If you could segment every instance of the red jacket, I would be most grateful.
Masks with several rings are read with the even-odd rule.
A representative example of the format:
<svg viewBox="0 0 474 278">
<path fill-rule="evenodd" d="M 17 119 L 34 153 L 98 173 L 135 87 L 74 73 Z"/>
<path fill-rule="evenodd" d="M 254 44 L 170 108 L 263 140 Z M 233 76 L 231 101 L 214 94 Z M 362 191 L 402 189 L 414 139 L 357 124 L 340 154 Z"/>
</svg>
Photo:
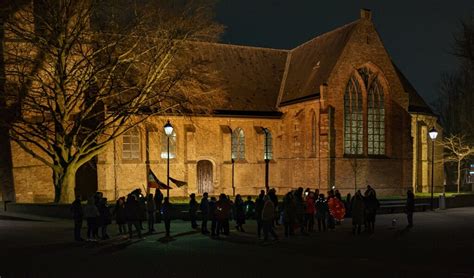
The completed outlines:
<svg viewBox="0 0 474 278">
<path fill-rule="evenodd" d="M 315 202 L 313 198 L 309 196 L 307 196 L 306 199 L 306 204 L 305 213 L 308 214 L 314 214 L 315 212 Z"/>
</svg>

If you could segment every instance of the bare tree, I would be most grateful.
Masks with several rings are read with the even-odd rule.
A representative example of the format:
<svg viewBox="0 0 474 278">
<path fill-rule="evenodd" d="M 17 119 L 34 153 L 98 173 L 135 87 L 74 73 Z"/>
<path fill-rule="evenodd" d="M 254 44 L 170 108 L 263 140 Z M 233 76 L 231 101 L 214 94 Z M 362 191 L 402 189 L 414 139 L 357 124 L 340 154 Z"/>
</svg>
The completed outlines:
<svg viewBox="0 0 474 278">
<path fill-rule="evenodd" d="M 446 162 L 451 162 L 456 163 L 457 167 L 457 191 L 459 194 L 461 188 L 462 166 L 463 164 L 469 157 L 474 156 L 474 145 L 469 144 L 466 140 L 464 136 L 460 135 L 452 135 L 445 137 L 441 143 L 444 148 L 447 152 L 444 158 Z"/>
<path fill-rule="evenodd" d="M 67 202 L 74 198 L 75 174 L 79 167 L 99 154 L 110 142 L 153 115 L 204 112 L 209 111 L 209 106 L 220 97 L 206 83 L 213 74 L 204 72 L 205 62 L 191 57 L 195 41 L 212 41 L 217 39 L 222 29 L 220 25 L 213 22 L 212 3 L 208 1 L 175 1 L 169 0 L 147 1 L 46 0 L 24 1 L 12 1 L 9 7 L 11 11 L 4 25 L 5 35 L 4 53 L 5 65 L 5 82 L 3 115 L 9 115 L 4 122 L 8 127 L 11 139 L 25 151 L 52 169 L 55 193 L 54 202 Z"/>
</svg>

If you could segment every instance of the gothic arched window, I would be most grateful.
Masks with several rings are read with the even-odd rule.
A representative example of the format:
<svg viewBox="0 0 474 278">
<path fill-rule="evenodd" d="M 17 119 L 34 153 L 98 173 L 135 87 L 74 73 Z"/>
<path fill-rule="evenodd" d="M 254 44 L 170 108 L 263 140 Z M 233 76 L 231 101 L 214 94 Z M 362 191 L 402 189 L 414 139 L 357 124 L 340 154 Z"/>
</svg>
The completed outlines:
<svg viewBox="0 0 474 278">
<path fill-rule="evenodd" d="M 344 154 L 361 155 L 364 153 L 364 140 L 367 140 L 367 155 L 385 155 L 385 104 L 383 87 L 378 76 L 378 73 L 367 67 L 364 67 L 357 70 L 352 76 L 347 84 L 344 96 Z M 363 91 L 366 95 L 367 119 L 366 125 L 364 125 L 363 112 Z"/>
<path fill-rule="evenodd" d="M 269 129 L 265 128 L 264 129 L 264 137 L 265 135 L 264 142 L 264 159 L 266 159 L 271 160 L 273 157 L 273 152 L 272 139 L 272 135 Z"/>
<path fill-rule="evenodd" d="M 346 89 L 344 96 L 344 153 L 352 155 L 359 155 L 363 154 L 363 121 L 362 98 L 362 92 L 358 81 L 356 77 L 352 76 L 347 84 Z"/>
<path fill-rule="evenodd" d="M 238 128 L 233 131 L 232 136 L 232 143 L 231 141 L 232 147 L 232 159 L 237 160 L 244 160 L 245 158 L 245 136 L 243 130 L 240 128 Z"/>
<path fill-rule="evenodd" d="M 384 97 L 383 90 L 378 80 L 376 78 L 369 86 L 367 99 L 368 105 L 368 116 L 367 120 L 368 132 L 368 155 L 385 155 L 385 118 Z"/>
<path fill-rule="evenodd" d="M 176 158 L 176 154 L 177 136 L 175 131 L 174 129 L 172 133 L 169 137 L 169 158 L 171 159 Z M 163 129 L 161 136 L 161 158 L 166 159 L 168 158 L 168 137 Z"/>
<path fill-rule="evenodd" d="M 123 134 L 122 139 L 123 139 L 122 148 L 122 159 L 127 160 L 135 160 L 140 159 L 140 136 L 139 132 L 137 128 L 133 128 Z"/>
</svg>

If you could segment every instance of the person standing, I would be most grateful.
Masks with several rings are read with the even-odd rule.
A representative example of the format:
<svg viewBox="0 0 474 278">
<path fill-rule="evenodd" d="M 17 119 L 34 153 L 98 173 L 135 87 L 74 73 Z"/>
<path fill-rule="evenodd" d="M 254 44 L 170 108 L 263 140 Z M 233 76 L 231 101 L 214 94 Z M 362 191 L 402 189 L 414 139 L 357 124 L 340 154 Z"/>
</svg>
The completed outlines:
<svg viewBox="0 0 474 278">
<path fill-rule="evenodd" d="M 127 225 L 128 226 L 129 238 L 132 239 L 133 233 L 133 228 L 131 227 L 135 227 L 136 230 L 139 238 L 143 238 L 142 237 L 139 221 L 139 210 L 140 210 L 138 202 L 135 195 L 133 194 L 129 194 L 125 205 L 125 210 Z"/>
<path fill-rule="evenodd" d="M 208 216 L 211 221 L 211 236 L 213 237 L 217 235 L 216 231 L 217 227 L 216 208 L 216 199 L 215 197 L 211 197 L 210 199 L 209 206 L 209 211 Z"/>
<path fill-rule="evenodd" d="M 412 228 L 413 226 L 413 215 L 415 208 L 415 197 L 411 189 L 410 188 L 407 192 L 406 211 L 407 215 L 407 219 L 408 223 L 407 228 Z"/>
<path fill-rule="evenodd" d="M 375 190 L 371 189 L 366 191 L 367 195 L 365 199 L 365 214 L 368 232 L 373 234 L 375 227 L 375 223 L 377 210 L 379 206 L 379 202 L 376 196 Z"/>
<path fill-rule="evenodd" d="M 120 197 L 117 201 L 115 206 L 114 213 L 116 221 L 116 223 L 118 226 L 120 235 L 127 233 L 126 223 L 125 208 L 125 199 L 124 197 Z"/>
<path fill-rule="evenodd" d="M 165 197 L 162 206 L 161 210 L 162 216 L 163 222 L 164 220 L 166 234 L 165 235 L 166 237 L 170 237 L 170 230 L 172 211 L 172 205 L 169 201 L 169 197 Z"/>
<path fill-rule="evenodd" d="M 155 203 L 155 207 L 157 212 L 156 215 L 156 223 L 161 223 L 161 219 L 162 215 L 161 214 L 161 208 L 163 201 L 164 196 L 163 195 L 159 188 L 156 188 L 155 193 L 154 199 Z"/>
<path fill-rule="evenodd" d="M 328 193 L 327 201 L 326 202 L 328 206 L 327 223 L 328 229 L 332 231 L 335 229 L 335 220 L 330 210 L 331 208 L 331 206 L 335 201 L 334 191 L 333 190 L 329 190 Z"/>
<path fill-rule="evenodd" d="M 155 215 L 156 209 L 155 202 L 153 196 L 153 194 L 148 194 L 147 199 L 146 206 L 147 210 L 148 224 L 148 230 L 149 234 L 153 234 L 151 233 L 155 232 L 154 226 L 155 220 Z"/>
<path fill-rule="evenodd" d="M 220 236 L 219 235 L 222 229 L 225 236 L 229 235 L 229 220 L 231 208 L 231 204 L 227 198 L 225 194 L 220 194 L 219 199 L 216 203 L 216 213 L 217 223 L 216 236 Z"/>
<path fill-rule="evenodd" d="M 305 201 L 305 222 L 306 228 L 308 232 L 312 232 L 314 228 L 315 207 L 314 193 L 310 191 L 309 191 Z"/>
<path fill-rule="evenodd" d="M 318 232 L 321 232 L 321 228 L 325 233 L 326 229 L 326 219 L 329 212 L 329 210 L 327 202 L 325 198 L 324 194 L 320 193 L 318 198 L 315 204 L 316 212 L 316 216 L 318 223 Z"/>
<path fill-rule="evenodd" d="M 139 226 L 141 230 L 144 230 L 143 223 L 146 219 L 147 213 L 146 198 L 141 194 L 141 190 L 140 189 L 140 194 L 137 196 L 139 196 L 137 200 L 138 200 L 138 208 L 139 208 L 138 212 Z"/>
<path fill-rule="evenodd" d="M 245 232 L 242 225 L 245 224 L 245 206 L 242 198 L 240 194 L 237 194 L 235 199 L 234 206 L 235 217 L 236 225 L 236 230 L 243 232 Z"/>
<path fill-rule="evenodd" d="M 262 212 L 262 218 L 264 237 L 264 241 L 268 241 L 269 234 L 271 234 L 274 239 L 275 240 L 279 239 L 278 238 L 273 228 L 273 224 L 275 217 L 275 210 L 274 203 L 268 195 L 266 195 L 264 201 L 264 206 Z"/>
<path fill-rule="evenodd" d="M 350 193 L 349 192 L 346 196 L 346 199 L 344 203 L 346 213 L 346 217 L 351 217 L 352 215 L 351 209 L 352 207 L 352 203 L 351 203 L 353 198 L 352 197 Z M 362 197 L 362 194 L 361 195 Z"/>
<path fill-rule="evenodd" d="M 209 232 L 207 228 L 207 223 L 209 215 L 209 207 L 208 194 L 209 193 L 205 192 L 201 200 L 200 207 L 202 220 L 201 225 L 201 233 L 204 234 L 209 234 Z"/>
<path fill-rule="evenodd" d="M 361 230 L 361 227 L 364 223 L 365 218 L 364 214 L 365 210 L 365 206 L 364 199 L 360 190 L 358 190 L 355 195 L 352 199 L 351 201 L 352 223 L 353 226 L 352 231 L 353 234 L 360 234 Z"/>
<path fill-rule="evenodd" d="M 260 193 L 255 202 L 255 214 L 257 225 L 257 230 L 258 238 L 261 238 L 262 226 L 262 212 L 264 205 L 264 201 L 265 191 L 261 189 Z"/>
<path fill-rule="evenodd" d="M 248 196 L 246 201 L 244 203 L 245 209 L 245 213 L 246 219 L 255 219 L 255 204 L 252 200 L 252 197 L 250 196 Z"/>
<path fill-rule="evenodd" d="M 303 189 L 304 188 L 300 187 L 294 192 L 294 197 L 296 205 L 296 212 L 298 225 L 300 226 L 300 232 L 301 234 L 305 234 L 305 227 L 304 223 L 305 213 L 305 204 L 303 198 Z"/>
<path fill-rule="evenodd" d="M 102 198 L 100 199 L 99 208 L 99 221 L 101 229 L 102 239 L 103 240 L 109 239 L 110 238 L 107 232 L 107 228 L 108 226 L 111 222 L 111 216 L 109 208 L 107 204 L 107 198 Z"/>
<path fill-rule="evenodd" d="M 95 199 L 94 196 L 89 198 L 84 210 L 84 217 L 86 218 L 87 222 L 87 240 L 90 241 L 96 241 L 97 239 L 96 228 L 97 230 L 97 220 L 99 216 L 99 212 L 95 203 Z"/>
<path fill-rule="evenodd" d="M 296 222 L 296 205 L 294 200 L 294 196 L 292 192 L 288 192 L 285 196 L 283 200 L 283 217 L 284 231 L 285 237 L 293 236 L 294 234 L 294 226 Z"/>
<path fill-rule="evenodd" d="M 198 228 L 197 221 L 197 211 L 199 206 L 196 200 L 195 192 L 190 195 L 189 210 L 189 214 L 191 223 L 191 227 L 194 229 Z"/>
<path fill-rule="evenodd" d="M 273 203 L 275 208 L 275 215 L 274 226 L 277 225 L 279 225 L 279 207 L 278 198 L 276 194 L 276 190 L 273 188 L 269 190 L 268 195 Z"/>
<path fill-rule="evenodd" d="M 81 236 L 81 232 L 83 221 L 83 210 L 80 196 L 77 196 L 75 200 L 72 204 L 70 209 L 73 217 L 74 223 L 74 237 L 75 241 L 83 241 L 83 239 Z"/>
</svg>

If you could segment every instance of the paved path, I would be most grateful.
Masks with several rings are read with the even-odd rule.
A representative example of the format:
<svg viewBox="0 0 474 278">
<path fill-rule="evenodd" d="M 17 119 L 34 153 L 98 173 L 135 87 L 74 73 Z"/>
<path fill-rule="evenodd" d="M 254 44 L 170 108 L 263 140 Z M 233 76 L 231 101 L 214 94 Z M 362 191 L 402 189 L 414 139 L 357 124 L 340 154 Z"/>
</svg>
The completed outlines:
<svg viewBox="0 0 474 278">
<path fill-rule="evenodd" d="M 343 223 L 335 232 L 317 233 L 285 239 L 266 245 L 261 243 L 254 235 L 255 225 L 253 221 L 245 225 L 247 233 L 241 233 L 232 229 L 229 237 L 217 240 L 208 238 L 191 229 L 189 223 L 181 221 L 172 222 L 173 241 L 163 240 L 163 224 L 159 225 L 157 234 L 149 235 L 143 240 L 127 240 L 117 236 L 110 240 L 96 243 L 72 243 L 72 222 L 37 218 L 31 219 L 24 215 L 0 214 L 0 277 L 97 277 L 101 276 L 126 277 L 290 277 L 301 274 L 314 277 L 474 277 L 474 207 L 442 211 L 415 213 L 415 227 L 409 231 L 404 229 L 406 222 L 403 214 L 378 215 L 375 235 L 352 236 L 350 223 Z M 112 224 L 110 234 L 117 234 L 116 227 Z M 398 218 L 396 227 L 391 225 L 392 218 Z M 282 238 L 282 227 L 277 231 Z"/>
</svg>

